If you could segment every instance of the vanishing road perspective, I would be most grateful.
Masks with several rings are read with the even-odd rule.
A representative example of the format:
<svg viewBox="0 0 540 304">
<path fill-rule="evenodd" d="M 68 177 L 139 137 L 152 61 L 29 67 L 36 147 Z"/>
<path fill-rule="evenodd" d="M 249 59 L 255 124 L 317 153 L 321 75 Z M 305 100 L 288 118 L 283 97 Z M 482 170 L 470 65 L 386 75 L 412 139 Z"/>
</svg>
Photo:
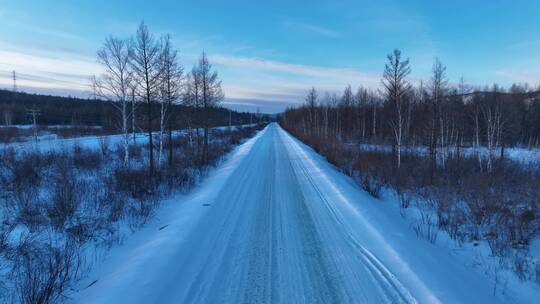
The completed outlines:
<svg viewBox="0 0 540 304">
<path fill-rule="evenodd" d="M 0 2 L 0 304 L 153 304 L 376 304 L 387 303 L 540 304 L 540 17 L 540 0 L 494 1 L 358 0 L 234 1 L 20 0 Z"/>
<path fill-rule="evenodd" d="M 439 247 L 416 237 L 397 212 L 384 211 L 384 202 L 375 200 L 362 190 L 348 177 L 339 172 L 311 149 L 290 135 L 275 123 L 271 123 L 254 137 L 237 148 L 228 159 L 182 203 L 169 202 L 156 214 L 157 221 L 149 224 L 131 237 L 121 246 L 112 250 L 109 258 L 92 272 L 73 296 L 76 303 L 498 303 L 493 295 L 493 286 Z"/>
</svg>

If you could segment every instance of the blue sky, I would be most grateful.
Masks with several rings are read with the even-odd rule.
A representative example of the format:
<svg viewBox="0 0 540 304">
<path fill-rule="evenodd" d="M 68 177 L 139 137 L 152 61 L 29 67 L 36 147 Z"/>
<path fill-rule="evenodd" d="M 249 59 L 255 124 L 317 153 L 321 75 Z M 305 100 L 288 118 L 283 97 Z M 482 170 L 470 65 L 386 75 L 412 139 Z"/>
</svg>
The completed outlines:
<svg viewBox="0 0 540 304">
<path fill-rule="evenodd" d="M 406 1 L 388 0 L 372 1 L 136 1 L 0 0 L 0 87 L 11 87 L 9 71 L 15 70 L 20 74 L 18 86 L 31 91 L 78 95 L 86 95 L 89 76 L 101 72 L 95 60 L 96 51 L 108 35 L 130 37 L 142 19 L 156 35 L 170 33 L 186 67 L 190 67 L 200 52 L 205 50 L 220 73 L 228 102 L 243 110 L 260 107 L 262 111 L 276 111 L 291 103 L 301 102 L 306 91 L 313 85 L 322 91 L 340 91 L 347 85 L 378 88 L 386 54 L 397 47 L 410 58 L 413 71 L 411 81 L 428 80 L 434 57 L 438 57 L 447 65 L 450 81 L 457 82 L 462 75 L 468 83 L 481 86 L 496 83 L 507 86 L 515 82 L 527 82 L 534 86 L 540 84 L 540 1 L 478 0 L 430 1 L 426 0 Z"/>
</svg>

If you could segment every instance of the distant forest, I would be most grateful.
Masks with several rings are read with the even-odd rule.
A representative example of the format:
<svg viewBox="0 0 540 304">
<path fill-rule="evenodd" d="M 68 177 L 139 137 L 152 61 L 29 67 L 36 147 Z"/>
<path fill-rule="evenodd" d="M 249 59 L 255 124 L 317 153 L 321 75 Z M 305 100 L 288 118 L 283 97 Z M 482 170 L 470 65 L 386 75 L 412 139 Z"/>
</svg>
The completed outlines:
<svg viewBox="0 0 540 304">
<path fill-rule="evenodd" d="M 84 99 L 72 97 L 64 97 L 16 92 L 5 90 L 0 90 L 0 125 L 11 125 L 32 124 L 32 118 L 28 110 L 34 109 L 39 110 L 40 114 L 37 119 L 38 125 L 63 125 L 86 126 L 102 126 L 105 130 L 118 131 L 118 123 L 121 119 L 120 114 L 115 106 L 111 102 L 98 99 Z M 180 117 L 172 122 L 175 129 L 187 128 L 189 123 L 193 127 L 201 127 L 200 121 L 201 111 L 191 107 L 182 105 L 172 105 L 172 111 L 175 117 Z M 229 121 L 229 109 L 217 107 L 210 110 L 209 117 L 211 125 L 227 125 Z M 254 123 L 266 116 L 231 111 L 231 124 L 241 124 Z M 136 106 L 136 125 L 143 126 L 146 121 L 146 111 L 142 109 L 138 111 Z M 157 109 L 159 105 L 155 105 L 156 109 L 155 127 L 157 129 L 159 111 Z"/>
</svg>

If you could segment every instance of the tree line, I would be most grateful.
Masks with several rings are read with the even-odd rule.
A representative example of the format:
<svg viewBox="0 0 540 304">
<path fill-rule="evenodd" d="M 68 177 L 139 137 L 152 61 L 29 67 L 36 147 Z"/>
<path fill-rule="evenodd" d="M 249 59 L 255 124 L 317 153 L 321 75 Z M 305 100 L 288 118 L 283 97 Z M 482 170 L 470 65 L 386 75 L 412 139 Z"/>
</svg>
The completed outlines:
<svg viewBox="0 0 540 304">
<path fill-rule="evenodd" d="M 381 81 L 381 89 L 369 89 L 362 86 L 354 93 L 349 84 L 341 95 L 326 93 L 321 97 L 314 87 L 308 92 L 305 102 L 301 107 L 287 109 L 282 116 L 283 122 L 288 126 L 309 134 L 351 142 L 375 143 L 392 145 L 395 156 L 396 168 L 401 166 L 402 149 L 406 146 L 424 146 L 428 148 L 430 157 L 435 165 L 439 162 L 442 166 L 451 150 L 456 151 L 459 157 L 462 147 L 473 147 L 478 158 L 478 165 L 483 170 L 492 170 L 493 159 L 499 155 L 504 157 L 504 148 L 511 146 L 539 147 L 540 143 L 540 91 L 531 89 L 527 84 L 515 84 L 506 89 L 496 85 L 484 88 L 473 88 L 461 78 L 457 85 L 450 85 L 445 66 L 438 58 L 434 61 L 431 78 L 426 82 L 421 81 L 417 86 L 412 85 L 410 78 L 411 66 L 409 59 L 403 57 L 400 51 L 396 49 L 388 55 Z M 488 149 L 488 157 L 484 159 L 481 155 L 481 148 Z"/>
<path fill-rule="evenodd" d="M 112 102 L 94 98 L 82 98 L 57 96 L 0 90 L 0 125 L 3 125 L 3 129 L 7 129 L 12 126 L 32 124 L 32 117 L 28 115 L 27 109 L 40 109 L 40 114 L 36 121 L 40 127 L 70 126 L 76 128 L 99 127 L 100 132 L 95 135 L 114 134 L 118 132 L 118 123 L 121 119 L 118 109 Z M 230 119 L 232 125 L 245 124 L 262 119 L 269 119 L 264 115 L 255 116 L 250 113 L 233 111 L 219 106 L 208 110 L 209 119 L 211 126 L 228 125 Z M 192 109 L 189 105 L 181 104 L 173 104 L 169 110 L 176 119 L 171 121 L 173 130 L 201 127 L 201 109 Z M 132 132 L 140 132 L 145 121 L 144 112 L 139 115 L 134 115 L 130 126 Z M 152 128 L 157 130 L 156 120 Z"/>
</svg>

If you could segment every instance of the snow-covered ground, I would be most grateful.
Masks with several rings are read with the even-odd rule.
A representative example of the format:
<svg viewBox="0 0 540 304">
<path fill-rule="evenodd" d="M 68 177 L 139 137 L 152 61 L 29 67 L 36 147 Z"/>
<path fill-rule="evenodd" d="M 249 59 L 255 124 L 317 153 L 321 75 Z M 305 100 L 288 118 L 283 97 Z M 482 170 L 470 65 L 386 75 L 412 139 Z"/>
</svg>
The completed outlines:
<svg viewBox="0 0 540 304">
<path fill-rule="evenodd" d="M 103 129 L 102 126 L 88 126 L 66 125 L 37 125 L 37 134 L 38 141 L 54 140 L 59 139 L 66 138 L 67 134 L 71 137 L 81 137 L 81 135 L 77 136 L 77 134 L 84 134 L 83 130 L 88 134 L 99 133 Z M 11 143 L 22 143 L 31 141 L 35 141 L 34 125 L 0 125 L 0 133 L 5 130 L 8 129 L 12 130 L 5 140 Z"/>
<path fill-rule="evenodd" d="M 540 298 L 540 291 L 534 286 L 510 285 L 504 296 L 493 292 L 494 280 L 476 269 L 472 269 L 448 249 L 418 238 L 401 217 L 394 203 L 374 199 L 358 188 L 352 180 L 339 172 L 311 149 L 288 134 L 276 124 L 271 124 L 256 136 L 237 148 L 230 158 L 189 196 L 177 196 L 165 202 L 155 218 L 121 246 L 113 249 L 105 260 L 94 269 L 71 296 L 74 303 L 503 303 L 533 303 Z"/>
<path fill-rule="evenodd" d="M 33 138 L 28 138 L 28 140 L 23 142 L 17 142 L 4 144 L 0 144 L 0 148 L 14 148 L 18 150 L 30 150 L 37 149 L 42 153 L 54 150 L 59 151 L 63 149 L 70 149 L 77 145 L 82 148 L 91 149 L 98 149 L 102 144 L 113 145 L 121 144 L 123 139 L 123 134 L 113 134 L 115 135 L 93 136 L 88 136 L 69 138 L 60 138 L 56 136 L 47 135 L 38 137 L 38 142 L 36 143 Z M 142 142 L 148 139 L 148 133 L 135 133 L 135 140 L 138 142 Z M 177 130 L 172 132 L 175 137 L 176 136 L 187 134 L 188 130 Z M 257 124 L 246 124 L 242 125 L 232 126 L 232 128 L 237 128 L 254 126 Z M 220 130 L 227 130 L 229 126 L 219 126 L 211 129 Z M 159 136 L 157 132 L 154 132 L 155 136 Z M 132 136 L 130 133 L 130 143 L 132 140 Z"/>
<path fill-rule="evenodd" d="M 100 126 L 87 126 L 67 125 L 40 125 L 40 127 L 44 127 L 54 129 L 65 129 L 81 127 L 81 128 L 102 129 L 102 127 Z M 26 124 L 22 125 L 0 125 L 0 129 L 3 128 L 14 128 L 26 130 L 35 128 L 33 124 Z"/>
<path fill-rule="evenodd" d="M 540 163 L 540 149 L 536 148 L 508 147 L 504 149 L 504 155 L 514 161 L 524 164 Z M 360 148 L 366 151 L 376 151 L 391 152 L 393 148 L 389 145 L 365 144 L 359 144 Z M 404 153 L 415 153 L 419 155 L 425 156 L 429 155 L 428 147 L 422 146 L 416 146 L 412 147 L 402 147 Z M 475 148 L 469 147 L 462 147 L 460 153 L 465 156 L 475 156 L 477 152 Z M 481 147 L 480 152 L 483 157 L 487 157 L 489 153 L 488 147 Z M 447 153 L 453 154 L 457 153 L 457 147 L 450 147 Z M 492 153 L 497 158 L 500 154 L 500 148 L 496 148 Z"/>
</svg>

